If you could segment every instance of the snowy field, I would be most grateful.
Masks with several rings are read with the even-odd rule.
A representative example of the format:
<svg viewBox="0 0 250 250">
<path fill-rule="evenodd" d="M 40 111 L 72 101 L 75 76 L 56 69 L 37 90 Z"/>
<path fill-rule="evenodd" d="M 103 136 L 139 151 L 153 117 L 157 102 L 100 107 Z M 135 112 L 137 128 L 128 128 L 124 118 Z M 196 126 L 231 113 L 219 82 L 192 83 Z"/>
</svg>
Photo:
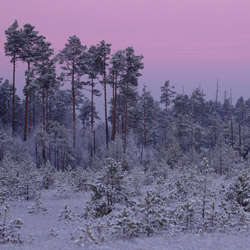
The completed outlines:
<svg viewBox="0 0 250 250">
<path fill-rule="evenodd" d="M 23 221 L 23 225 L 20 231 L 21 238 L 24 243 L 20 245 L 11 244 L 1 245 L 0 249 L 5 250 L 14 250 L 18 249 L 29 250 L 56 250 L 91 249 L 105 249 L 109 250 L 113 249 L 149 250 L 167 249 L 180 250 L 248 250 L 250 245 L 250 233 L 229 234 L 219 233 L 207 233 L 203 235 L 195 234 L 181 234 L 177 236 L 173 236 L 165 234 L 149 237 L 142 237 L 130 240 L 121 240 L 109 241 L 98 244 L 89 244 L 82 246 L 78 246 L 72 238 L 72 235 L 81 224 L 84 223 L 84 219 L 80 219 L 67 221 L 59 218 L 60 212 L 65 205 L 68 205 L 71 210 L 76 214 L 81 214 L 86 204 L 90 198 L 88 193 L 69 194 L 62 197 L 57 197 L 56 190 L 42 191 L 41 198 L 42 206 L 46 207 L 47 213 L 41 211 L 30 215 L 28 207 L 34 205 L 34 201 L 24 201 L 19 203 L 15 202 L 9 202 L 12 218 L 19 218 Z M 53 234 L 50 230 L 53 229 Z"/>
</svg>

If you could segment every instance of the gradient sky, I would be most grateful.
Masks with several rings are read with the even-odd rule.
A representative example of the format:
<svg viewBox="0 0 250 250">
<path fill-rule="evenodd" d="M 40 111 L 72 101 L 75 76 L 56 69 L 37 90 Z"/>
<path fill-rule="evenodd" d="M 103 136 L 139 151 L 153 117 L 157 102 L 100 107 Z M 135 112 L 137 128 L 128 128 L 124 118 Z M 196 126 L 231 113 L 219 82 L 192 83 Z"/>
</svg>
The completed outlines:
<svg viewBox="0 0 250 250">
<path fill-rule="evenodd" d="M 63 48 L 68 37 L 75 34 L 81 38 L 82 43 L 87 45 L 96 44 L 101 40 L 112 43 L 113 51 L 131 46 L 135 48 L 136 53 L 144 55 L 145 68 L 142 72 L 140 83 L 146 83 L 154 96 L 159 98 L 160 87 L 167 79 L 173 84 L 178 92 L 182 92 L 182 88 L 187 93 L 191 92 L 193 88 L 201 86 L 209 98 L 214 98 L 217 77 L 220 81 L 220 95 L 222 99 L 225 89 L 229 92 L 232 87 L 234 100 L 240 96 L 250 97 L 250 0 L 70 0 L 1 0 L 0 31 L 0 77 L 11 79 L 11 66 L 8 59 L 4 55 L 3 44 L 5 40 L 4 31 L 17 19 L 20 26 L 26 23 L 31 23 L 52 45 L 56 52 Z M 21 91 L 24 81 L 23 73 L 24 67 L 20 62 L 17 71 L 17 82 L 19 91 Z"/>
</svg>

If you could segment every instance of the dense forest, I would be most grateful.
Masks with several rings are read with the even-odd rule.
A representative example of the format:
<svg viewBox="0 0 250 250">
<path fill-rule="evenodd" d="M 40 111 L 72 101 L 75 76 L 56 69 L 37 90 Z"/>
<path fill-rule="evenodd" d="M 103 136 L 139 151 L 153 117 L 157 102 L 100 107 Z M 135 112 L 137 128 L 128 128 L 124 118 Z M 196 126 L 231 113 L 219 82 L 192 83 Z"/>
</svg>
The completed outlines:
<svg viewBox="0 0 250 250">
<path fill-rule="evenodd" d="M 215 87 L 215 95 L 213 100 L 207 100 L 206 95 L 200 87 L 194 89 L 191 95 L 177 93 L 169 80 L 162 84 L 159 100 L 155 100 L 145 84 L 139 94 L 138 83 L 144 67 L 142 55 L 137 55 L 132 46 L 111 53 L 112 45 L 103 41 L 89 47 L 85 46 L 77 36 L 71 36 L 60 52 L 55 55 L 50 43 L 29 23 L 20 28 L 16 20 L 5 32 L 6 38 L 4 49 L 14 73 L 11 80 L 0 78 L 0 207 L 0 242 L 28 243 L 27 235 L 20 236 L 17 232 L 24 223 L 20 220 L 8 221 L 5 214 L 9 213 L 9 202 L 18 201 L 33 203 L 28 213 L 49 213 L 42 205 L 41 196 L 45 190 L 62 199 L 67 192 L 73 196 L 77 193 L 90 194 L 78 214 L 72 212 L 68 203 L 61 211 L 59 218 L 82 226 L 78 231 L 72 223 L 71 237 L 80 247 L 89 244 L 100 244 L 111 237 L 130 239 L 136 237 L 150 236 L 165 232 L 170 234 L 193 233 L 203 234 L 217 232 L 245 231 L 249 230 L 250 195 L 249 154 L 250 148 L 250 99 L 244 100 L 242 96 L 233 104 L 232 94 L 225 91 L 223 101 L 219 97 L 219 81 Z M 24 73 L 25 83 L 23 90 L 24 98 L 17 96 L 15 71 L 18 63 L 27 64 L 27 69 Z M 103 110 L 98 112 L 95 104 L 103 101 Z M 55 237 L 55 230 L 49 232 Z"/>
</svg>

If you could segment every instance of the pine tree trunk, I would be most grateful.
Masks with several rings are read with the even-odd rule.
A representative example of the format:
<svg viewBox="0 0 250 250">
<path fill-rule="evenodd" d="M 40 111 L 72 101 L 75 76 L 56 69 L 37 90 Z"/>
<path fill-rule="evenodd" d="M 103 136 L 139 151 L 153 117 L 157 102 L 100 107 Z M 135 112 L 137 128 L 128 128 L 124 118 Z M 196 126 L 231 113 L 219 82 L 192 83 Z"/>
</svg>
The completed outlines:
<svg viewBox="0 0 250 250">
<path fill-rule="evenodd" d="M 204 186 L 203 196 L 202 207 L 202 213 L 203 225 L 203 229 L 207 228 L 206 227 L 205 223 L 206 207 L 207 193 L 206 194 L 207 188 L 206 179 L 205 177 Z"/>
<path fill-rule="evenodd" d="M 222 140 L 220 140 L 220 147 L 219 154 L 220 152 L 219 163 L 219 171 L 221 177 L 222 175 L 222 171 L 223 173 L 222 168 L 223 168 L 222 155 Z"/>
<path fill-rule="evenodd" d="M 49 152 L 47 152 L 48 154 L 48 158 L 51 163 L 51 146 L 49 142 Z"/>
<path fill-rule="evenodd" d="M 120 122 L 120 118 L 121 110 L 120 97 L 119 100 L 119 104 L 118 108 L 119 112 L 118 110 L 119 113 L 117 119 L 117 134 L 119 135 Z"/>
<path fill-rule="evenodd" d="M 46 162 L 47 161 L 46 156 L 45 143 L 43 143 L 42 146 L 42 150 L 43 162 Z"/>
<path fill-rule="evenodd" d="M 143 105 L 144 103 L 143 108 L 143 128 L 144 132 L 143 130 L 144 134 L 144 141 L 143 139 L 144 143 L 144 147 L 146 147 L 147 142 L 146 137 L 146 108 L 145 104 L 146 106 L 145 102 L 145 98 L 144 97 L 144 101 Z"/>
<path fill-rule="evenodd" d="M 8 122 L 8 128 L 11 123 L 11 115 L 10 106 L 10 102 L 8 99 L 8 120 L 7 124 Z"/>
<path fill-rule="evenodd" d="M 232 146 L 234 149 L 234 135 L 233 122 L 232 111 L 231 114 L 231 136 Z"/>
<path fill-rule="evenodd" d="M 156 133 L 154 128 L 153 139 L 153 147 L 155 150 L 156 142 Z"/>
<path fill-rule="evenodd" d="M 93 151 L 95 155 L 96 152 L 96 144 L 95 135 L 95 131 L 93 131 L 93 144 L 94 142 Z"/>
<path fill-rule="evenodd" d="M 33 110 L 31 111 L 33 112 L 32 119 L 32 125 L 34 129 L 36 122 L 36 116 L 35 101 L 35 96 L 33 92 L 33 96 L 32 101 L 33 99 L 32 106 Z"/>
<path fill-rule="evenodd" d="M 115 125 L 114 119 L 115 121 L 114 114 L 114 110 L 115 106 L 114 101 L 115 95 L 114 91 L 115 93 L 114 85 L 113 83 L 112 90 L 112 135 L 111 139 L 114 140 L 114 123 Z"/>
<path fill-rule="evenodd" d="M 216 114 L 218 110 L 218 100 L 219 86 L 219 79 L 217 79 L 216 90 Z"/>
<path fill-rule="evenodd" d="M 61 166 L 62 172 L 64 172 L 64 168 L 63 159 L 63 153 L 61 149 Z"/>
<path fill-rule="evenodd" d="M 106 71 L 104 67 L 104 75 L 103 79 L 104 89 L 104 93 L 105 109 L 105 120 L 106 136 L 106 146 L 108 149 L 109 137 L 108 123 L 107 108 L 107 96 L 106 81 Z"/>
<path fill-rule="evenodd" d="M 14 55 L 13 62 L 13 98 L 12 102 L 13 100 L 12 115 L 12 135 L 16 134 L 15 133 L 15 77 L 16 63 L 16 59 Z"/>
<path fill-rule="evenodd" d="M 28 107 L 29 97 L 29 93 L 28 89 L 27 90 L 26 88 L 25 97 L 25 114 L 24 129 L 24 141 L 28 140 L 27 139 L 27 130 L 28 114 Z M 26 85 L 27 89 L 29 86 L 29 76 L 27 79 Z M 30 69 L 30 62 L 28 62 L 28 72 Z"/>
<path fill-rule="evenodd" d="M 72 91 L 73 107 L 73 146 L 75 149 L 76 143 L 76 120 L 75 105 L 75 85 L 74 72 L 73 70 L 72 77 Z M 73 66 L 74 68 L 74 65 Z"/>
<path fill-rule="evenodd" d="M 115 140 L 116 128 L 116 104 L 117 88 L 117 77 L 114 85 L 113 88 L 113 121 L 112 136 L 112 140 Z"/>
<path fill-rule="evenodd" d="M 49 94 L 48 87 L 46 87 L 46 113 L 47 125 L 48 127 L 49 115 L 49 105 L 48 98 Z"/>
<path fill-rule="evenodd" d="M 54 155 L 54 167 L 58 170 L 57 166 L 56 155 L 56 150 L 55 148 Z"/>
<path fill-rule="evenodd" d="M 125 118 L 126 114 L 126 108 L 125 99 L 123 105 L 122 121 L 122 133 L 123 145 L 124 153 L 126 152 L 126 148 L 125 141 L 126 140 L 125 133 L 125 124 L 126 116 Z"/>
<path fill-rule="evenodd" d="M 43 127 L 45 127 L 45 91 L 43 86 L 42 96 L 42 100 L 43 112 L 43 119 L 42 124 L 43 122 Z"/>
<path fill-rule="evenodd" d="M 124 127 L 125 131 L 124 135 L 125 134 L 124 142 L 125 144 L 125 151 L 126 149 L 126 143 L 127 131 L 127 127 L 128 113 L 128 103 L 126 100 L 125 105 L 125 126 Z"/>
<path fill-rule="evenodd" d="M 57 154 L 56 152 L 57 158 L 57 168 L 59 171 L 59 149 L 57 147 Z"/>
<path fill-rule="evenodd" d="M 35 156 L 37 162 L 38 154 L 37 143 L 35 143 Z"/>
<path fill-rule="evenodd" d="M 30 99 L 29 97 L 28 109 L 29 113 L 28 118 L 28 135 L 30 135 L 31 131 L 31 117 L 32 119 L 31 114 L 32 114 L 31 109 L 32 95 L 31 91 L 29 94 Z"/>
<path fill-rule="evenodd" d="M 52 106 L 51 102 L 48 102 L 49 110 L 47 111 L 49 111 L 48 113 L 49 115 L 48 114 L 49 120 L 52 120 Z"/>
<path fill-rule="evenodd" d="M 94 125 L 94 82 L 92 77 L 91 92 L 91 138 L 92 136 L 91 141 L 91 158 L 93 155 L 93 151 L 94 137 L 94 133 L 93 129 Z"/>
<path fill-rule="evenodd" d="M 242 145 L 242 141 L 241 126 L 241 121 L 239 124 L 239 155 L 241 158 L 242 154 L 242 147 L 241 149 Z"/>
</svg>

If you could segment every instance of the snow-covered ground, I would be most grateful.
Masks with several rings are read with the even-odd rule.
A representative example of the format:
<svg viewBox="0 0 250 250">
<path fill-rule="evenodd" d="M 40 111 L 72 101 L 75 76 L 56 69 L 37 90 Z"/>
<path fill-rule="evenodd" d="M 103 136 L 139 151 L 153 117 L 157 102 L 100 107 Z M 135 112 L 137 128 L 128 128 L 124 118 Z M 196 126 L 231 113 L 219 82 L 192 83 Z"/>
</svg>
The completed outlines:
<svg viewBox="0 0 250 250">
<path fill-rule="evenodd" d="M 72 234 L 84 223 L 84 219 L 77 216 L 72 220 L 59 219 L 60 212 L 66 204 L 75 214 L 79 215 L 83 213 L 86 203 L 90 198 L 89 193 L 84 192 L 80 193 L 70 193 L 64 196 L 58 196 L 55 190 L 41 191 L 41 196 L 42 206 L 47 207 L 47 214 L 40 211 L 30 215 L 28 207 L 34 205 L 34 201 L 17 202 L 15 201 L 9 202 L 12 219 L 19 218 L 23 221 L 23 225 L 20 231 L 20 235 L 23 242 L 21 245 L 9 244 L 0 246 L 0 250 L 14 250 L 18 249 L 31 250 L 58 250 L 91 249 L 105 249 L 148 250 L 168 249 L 179 250 L 246 250 L 250 249 L 250 233 L 229 234 L 217 233 L 208 233 L 203 235 L 193 234 L 181 234 L 177 236 L 173 236 L 166 234 L 149 237 L 143 237 L 131 240 L 122 240 L 108 241 L 97 245 L 93 244 L 81 246 L 78 246 L 72 238 Z M 54 233 L 50 233 L 51 229 L 53 229 Z"/>
</svg>

